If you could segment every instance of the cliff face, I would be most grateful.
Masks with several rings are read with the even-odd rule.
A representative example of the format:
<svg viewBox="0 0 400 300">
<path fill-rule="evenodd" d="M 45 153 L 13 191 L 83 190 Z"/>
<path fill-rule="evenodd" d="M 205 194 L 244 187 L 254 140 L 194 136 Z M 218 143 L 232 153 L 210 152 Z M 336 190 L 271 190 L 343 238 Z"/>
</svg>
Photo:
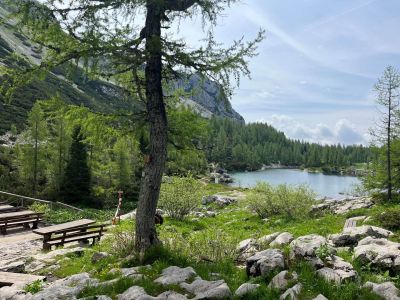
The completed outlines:
<svg viewBox="0 0 400 300">
<path fill-rule="evenodd" d="M 188 105 L 196 108 L 197 103 L 197 110 L 205 117 L 210 117 L 211 115 L 215 115 L 230 118 L 238 121 L 244 123 L 243 117 L 232 108 L 231 104 L 221 88 L 218 84 L 208 79 L 204 79 L 197 75 L 188 76 L 188 78 L 177 80 L 174 87 L 182 89 L 190 96 L 181 100 Z"/>
<path fill-rule="evenodd" d="M 11 124 L 15 124 L 21 129 L 24 125 L 28 113 L 37 99 L 47 99 L 57 94 L 67 103 L 86 106 L 94 110 L 104 112 L 114 112 L 120 110 L 135 110 L 142 109 L 143 105 L 125 93 L 123 89 L 109 82 L 88 78 L 80 68 L 68 69 L 64 67 L 60 67 L 48 73 L 44 80 L 36 80 L 17 91 L 11 103 L 7 104 L 0 94 L 0 135 L 10 129 Z M 199 76 L 192 76 L 187 80 L 178 80 L 175 84 L 177 88 L 182 88 L 186 91 L 191 93 L 191 96 L 181 100 L 187 105 L 192 107 L 205 117 L 216 115 L 235 119 L 243 123 L 243 118 L 233 110 L 228 100 L 221 92 L 217 84 L 209 80 L 202 81 Z M 40 63 L 43 51 L 16 28 L 15 23 L 11 20 L 0 24 L 0 64 L 11 68 L 16 62 L 16 58 L 10 55 L 15 54 L 23 57 L 32 64 Z M 4 19 L 9 14 L 4 1 L 0 0 L 0 19 Z"/>
</svg>

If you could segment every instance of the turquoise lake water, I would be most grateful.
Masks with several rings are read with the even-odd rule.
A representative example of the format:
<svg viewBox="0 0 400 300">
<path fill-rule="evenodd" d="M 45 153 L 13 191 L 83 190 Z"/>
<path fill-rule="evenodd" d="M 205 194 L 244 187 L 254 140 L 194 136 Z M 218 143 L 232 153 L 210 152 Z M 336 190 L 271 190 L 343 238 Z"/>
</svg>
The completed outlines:
<svg viewBox="0 0 400 300">
<path fill-rule="evenodd" d="M 255 186 L 257 182 L 267 182 L 273 185 L 284 184 L 296 185 L 305 184 L 315 191 L 319 197 L 343 198 L 342 193 L 350 192 L 355 185 L 360 184 L 360 179 L 356 177 L 348 176 L 327 175 L 320 173 L 310 173 L 305 171 L 294 169 L 268 169 L 268 170 L 249 172 L 240 172 L 231 174 L 234 180 L 233 186 L 247 187 L 251 187 Z"/>
</svg>

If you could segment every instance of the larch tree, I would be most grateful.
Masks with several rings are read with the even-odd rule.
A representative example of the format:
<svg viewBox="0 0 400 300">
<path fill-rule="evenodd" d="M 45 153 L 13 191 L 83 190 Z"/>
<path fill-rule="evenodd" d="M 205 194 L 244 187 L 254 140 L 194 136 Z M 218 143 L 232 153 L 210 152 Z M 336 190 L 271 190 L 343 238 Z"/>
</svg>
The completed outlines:
<svg viewBox="0 0 400 300">
<path fill-rule="evenodd" d="M 376 142 L 383 147 L 385 154 L 385 179 L 383 180 L 384 186 L 387 190 L 387 197 L 388 201 L 392 201 L 393 179 L 393 144 L 399 136 L 399 119 L 400 81 L 400 73 L 392 66 L 388 66 L 385 70 L 381 78 L 379 78 L 374 88 L 377 96 L 376 102 L 380 107 L 380 121 L 371 131 L 371 135 L 374 137 Z"/>
<path fill-rule="evenodd" d="M 226 49 L 216 42 L 213 32 L 219 16 L 226 9 L 240 0 L 54 0 L 41 0 L 41 4 L 32 0 L 13 0 L 17 15 L 21 20 L 20 24 L 33 40 L 45 48 L 45 56 L 39 66 L 25 67 L 21 70 L 8 71 L 8 97 L 18 84 L 28 81 L 39 72 L 70 62 L 74 62 L 82 66 L 94 76 L 111 79 L 126 87 L 134 96 L 144 102 L 149 133 L 148 154 L 145 159 L 136 218 L 136 248 L 142 254 L 150 247 L 160 242 L 157 236 L 154 219 L 167 153 L 167 139 L 168 127 L 163 86 L 175 78 L 195 73 L 219 82 L 227 95 L 231 95 L 232 87 L 232 78 L 238 85 L 240 76 L 249 76 L 248 59 L 256 55 L 256 47 L 262 40 L 265 34 L 261 29 L 255 40 L 247 41 L 240 39 Z M 205 37 L 201 46 L 191 45 L 183 38 L 179 38 L 176 28 L 198 16 L 202 18 Z"/>
</svg>

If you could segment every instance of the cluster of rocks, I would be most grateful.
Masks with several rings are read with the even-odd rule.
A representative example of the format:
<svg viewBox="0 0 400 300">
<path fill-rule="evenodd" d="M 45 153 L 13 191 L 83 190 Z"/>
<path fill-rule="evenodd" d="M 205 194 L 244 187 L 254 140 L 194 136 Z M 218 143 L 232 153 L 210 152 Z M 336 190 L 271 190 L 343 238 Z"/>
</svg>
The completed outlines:
<svg viewBox="0 0 400 300">
<path fill-rule="evenodd" d="M 237 202 L 237 200 L 236 199 L 232 197 L 228 197 L 219 195 L 211 195 L 207 196 L 204 196 L 202 199 L 202 205 L 208 205 L 214 203 L 220 207 L 225 207 L 231 204 L 233 204 Z"/>
<path fill-rule="evenodd" d="M 217 169 L 212 171 L 209 176 L 209 178 L 210 182 L 215 183 L 222 183 L 226 184 L 231 183 L 233 182 L 233 178 L 228 174 L 226 170 L 221 168 L 217 168 Z"/>
<path fill-rule="evenodd" d="M 370 267 L 385 271 L 389 271 L 394 274 L 398 273 L 400 270 L 400 243 L 390 241 L 388 238 L 392 236 L 392 232 L 375 226 L 363 225 L 364 226 L 349 228 L 345 228 L 342 233 L 332 235 L 329 237 L 334 245 L 338 247 L 349 247 L 354 248 L 354 253 L 353 258 L 358 259 L 361 263 L 370 265 Z"/>
<path fill-rule="evenodd" d="M 264 250 L 269 247 L 275 248 L 276 247 L 282 247 L 289 244 L 294 238 L 293 235 L 287 232 L 276 232 L 262 237 L 258 239 L 252 239 L 254 238 L 244 240 L 239 243 L 237 247 L 238 256 L 237 257 L 237 262 L 241 263 L 245 262 L 247 258 L 254 255 L 258 251 Z"/>
<path fill-rule="evenodd" d="M 323 199 L 317 204 L 312 207 L 312 213 L 317 214 L 323 212 L 330 212 L 336 214 L 345 214 L 353 210 L 364 208 L 371 208 L 374 204 L 371 199 L 372 198 L 366 197 L 352 197 L 354 198 L 340 199 Z"/>
</svg>

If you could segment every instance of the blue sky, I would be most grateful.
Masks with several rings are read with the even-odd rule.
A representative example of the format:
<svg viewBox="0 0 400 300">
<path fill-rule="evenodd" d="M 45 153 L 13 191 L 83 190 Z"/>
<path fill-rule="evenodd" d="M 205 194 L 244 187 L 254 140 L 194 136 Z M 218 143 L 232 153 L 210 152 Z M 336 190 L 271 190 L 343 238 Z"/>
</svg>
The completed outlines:
<svg viewBox="0 0 400 300">
<path fill-rule="evenodd" d="M 378 116 L 374 101 L 373 85 L 388 64 L 400 67 L 400 40 L 399 36 L 400 20 L 400 0 L 247 0 L 227 10 L 215 31 L 217 39 L 228 45 L 233 40 L 244 36 L 250 38 L 254 37 L 260 27 L 267 31 L 267 38 L 260 46 L 259 51 L 260 55 L 251 61 L 252 80 L 244 79 L 232 100 L 233 107 L 244 116 L 247 122 L 265 121 L 286 133 L 289 137 L 324 143 L 368 143 L 368 130 Z M 192 39 L 200 35 L 200 26 L 189 26 L 181 24 L 182 31 Z"/>
</svg>

